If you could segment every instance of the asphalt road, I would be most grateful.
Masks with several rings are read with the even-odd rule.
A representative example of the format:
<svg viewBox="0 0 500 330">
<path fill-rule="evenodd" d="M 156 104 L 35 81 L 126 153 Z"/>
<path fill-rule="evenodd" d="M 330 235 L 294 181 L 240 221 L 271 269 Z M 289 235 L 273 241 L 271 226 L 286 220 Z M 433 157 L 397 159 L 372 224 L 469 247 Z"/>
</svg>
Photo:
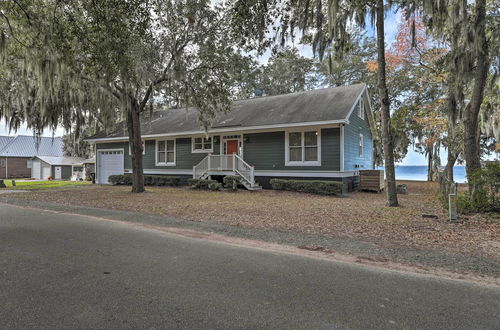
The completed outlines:
<svg viewBox="0 0 500 330">
<path fill-rule="evenodd" d="M 28 328 L 133 328 L 212 329 L 500 329 L 500 289 L 463 282 L 383 270 L 348 264 L 238 247 L 142 229 L 126 224 L 101 221 L 80 216 L 57 214 L 9 206 L 0 203 L 0 327 L 5 329 Z"/>
</svg>

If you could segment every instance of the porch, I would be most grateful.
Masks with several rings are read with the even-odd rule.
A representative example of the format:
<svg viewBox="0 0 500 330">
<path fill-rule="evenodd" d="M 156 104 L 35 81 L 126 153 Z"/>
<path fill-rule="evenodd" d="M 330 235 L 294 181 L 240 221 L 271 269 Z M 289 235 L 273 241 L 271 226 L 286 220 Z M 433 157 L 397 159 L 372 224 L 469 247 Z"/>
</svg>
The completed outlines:
<svg viewBox="0 0 500 330">
<path fill-rule="evenodd" d="M 252 166 L 243 160 L 240 156 L 235 153 L 228 155 L 208 155 L 201 161 L 193 167 L 193 178 L 198 179 L 207 179 L 214 175 L 234 175 L 240 177 L 242 185 L 249 190 L 259 190 L 263 188 L 259 184 L 255 182 L 255 173 L 254 166 Z"/>
</svg>

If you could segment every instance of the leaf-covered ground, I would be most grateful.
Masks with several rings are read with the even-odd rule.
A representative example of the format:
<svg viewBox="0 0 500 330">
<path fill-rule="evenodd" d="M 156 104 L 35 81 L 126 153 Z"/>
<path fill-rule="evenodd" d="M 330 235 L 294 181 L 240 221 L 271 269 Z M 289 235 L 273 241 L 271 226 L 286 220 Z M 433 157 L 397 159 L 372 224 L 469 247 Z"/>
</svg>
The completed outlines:
<svg viewBox="0 0 500 330">
<path fill-rule="evenodd" d="M 345 198 L 320 196 L 298 193 L 267 190 L 256 192 L 242 191 L 234 192 L 224 191 L 220 192 L 200 191 L 187 188 L 148 187 L 145 194 L 130 194 L 130 187 L 86 185 L 79 187 L 51 189 L 49 194 L 45 191 L 33 191 L 17 194 L 17 198 L 84 206 L 136 211 L 170 216 L 189 220 L 214 223 L 220 223 L 253 228 L 261 228 L 340 237 L 358 238 L 383 244 L 442 249 L 446 251 L 465 253 L 479 253 L 500 258 L 500 217 L 494 214 L 484 215 L 470 215 L 461 217 L 459 223 L 450 223 L 447 218 L 447 214 L 438 201 L 436 195 L 437 187 L 435 183 L 419 182 L 408 182 L 409 195 L 399 195 L 401 206 L 396 208 L 385 207 L 385 194 L 362 192 L 356 192 Z M 423 218 L 421 214 L 433 214 L 439 218 Z"/>
</svg>

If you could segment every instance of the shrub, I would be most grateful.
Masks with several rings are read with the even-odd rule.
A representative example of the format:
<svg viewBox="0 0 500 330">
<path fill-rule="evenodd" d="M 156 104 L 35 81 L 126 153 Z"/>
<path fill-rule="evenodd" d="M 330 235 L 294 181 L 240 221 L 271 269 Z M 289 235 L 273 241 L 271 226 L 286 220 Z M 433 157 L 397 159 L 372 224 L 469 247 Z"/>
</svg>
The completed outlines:
<svg viewBox="0 0 500 330">
<path fill-rule="evenodd" d="M 172 176 L 150 175 L 144 175 L 144 184 L 147 186 L 178 186 L 186 184 L 187 180 L 181 177 Z M 114 175 L 110 176 L 108 180 L 111 184 L 118 185 L 132 185 L 132 174 L 126 174 L 124 175 Z"/>
<path fill-rule="evenodd" d="M 131 174 L 127 174 L 123 175 L 113 175 L 109 176 L 108 180 L 111 184 L 118 185 L 131 185 L 132 183 L 132 178 Z"/>
<path fill-rule="evenodd" d="M 275 179 L 271 179 L 270 183 L 273 189 L 278 190 L 294 191 L 324 195 L 342 195 L 342 182 L 330 181 L 308 180 L 295 180 Z"/>
<path fill-rule="evenodd" d="M 222 189 L 222 184 L 218 182 L 213 182 L 208 184 L 208 189 L 212 191 L 218 191 Z"/>
<path fill-rule="evenodd" d="M 198 189 L 209 190 L 207 189 L 213 190 L 208 187 L 212 184 L 219 184 L 221 189 L 222 186 L 215 180 L 194 179 L 188 179 L 188 184 L 193 188 Z"/>
<path fill-rule="evenodd" d="M 231 189 L 237 188 L 242 185 L 241 184 L 240 177 L 238 176 L 225 176 L 223 180 L 225 189 L 226 188 L 230 188 Z"/>
</svg>

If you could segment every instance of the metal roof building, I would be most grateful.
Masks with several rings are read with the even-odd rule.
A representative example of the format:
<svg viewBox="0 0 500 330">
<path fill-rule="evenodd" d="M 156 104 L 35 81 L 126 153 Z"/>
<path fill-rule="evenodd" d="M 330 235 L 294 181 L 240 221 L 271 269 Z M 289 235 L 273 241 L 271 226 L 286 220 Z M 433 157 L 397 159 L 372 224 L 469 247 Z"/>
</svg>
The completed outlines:
<svg viewBox="0 0 500 330">
<path fill-rule="evenodd" d="M 32 136 L 19 135 L 15 137 L 0 136 L 0 157 L 23 157 L 46 156 L 51 156 L 58 157 L 63 156 L 63 142 L 61 137 L 44 137 L 36 138 Z"/>
</svg>

